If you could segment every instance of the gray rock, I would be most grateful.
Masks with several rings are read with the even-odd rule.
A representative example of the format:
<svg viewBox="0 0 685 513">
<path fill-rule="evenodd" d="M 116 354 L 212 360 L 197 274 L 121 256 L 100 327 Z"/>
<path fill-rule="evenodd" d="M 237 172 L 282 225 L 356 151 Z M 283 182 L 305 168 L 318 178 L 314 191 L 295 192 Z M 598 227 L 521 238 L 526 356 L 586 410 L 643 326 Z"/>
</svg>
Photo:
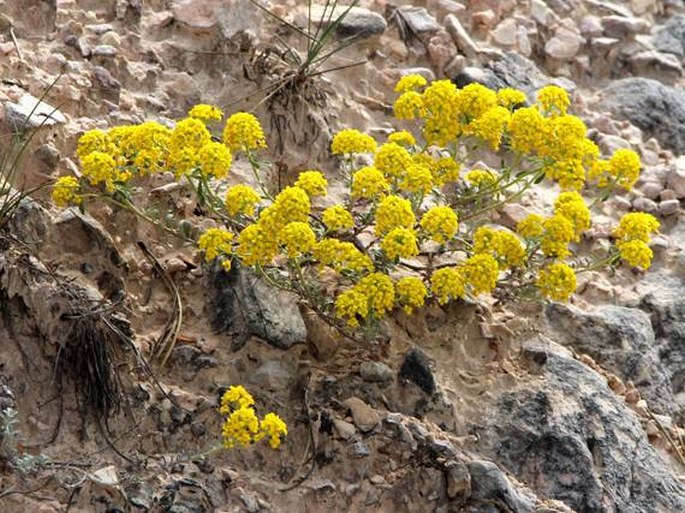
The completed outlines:
<svg viewBox="0 0 685 513">
<path fill-rule="evenodd" d="M 92 53 L 93 56 L 103 57 L 108 58 L 115 57 L 118 53 L 118 49 L 110 45 L 102 44 L 94 47 Z"/>
<path fill-rule="evenodd" d="M 18 102 L 6 102 L 4 106 L 5 120 L 16 129 L 35 128 L 43 126 L 53 126 L 59 124 L 63 124 L 67 122 L 65 115 L 59 110 L 31 95 L 27 93 L 20 98 Z"/>
<path fill-rule="evenodd" d="M 651 408 L 660 413 L 670 413 L 674 411 L 674 401 L 670 380 L 655 348 L 655 336 L 649 317 L 639 309 L 611 306 L 605 306 L 586 312 L 574 307 L 555 303 L 545 308 L 545 314 L 550 326 L 557 334 L 559 341 L 572 347 L 577 351 L 589 355 L 605 368 L 613 372 L 625 381 L 632 380 Z"/>
<path fill-rule="evenodd" d="M 50 215 L 39 203 L 28 197 L 25 197 L 20 201 L 9 222 L 12 233 L 25 244 L 33 245 L 38 244 L 45 240 L 50 222 Z"/>
<path fill-rule="evenodd" d="M 610 513 L 616 512 L 647 513 L 685 511 L 685 487 L 658 455 L 650 443 L 637 418 L 609 388 L 603 378 L 570 356 L 553 343 L 533 342 L 524 345 L 524 353 L 538 361 L 540 379 L 528 381 L 501 395 L 484 414 L 484 426 L 479 428 L 480 444 L 483 450 L 522 481 L 529 484 L 538 495 L 560 500 L 577 512 Z M 469 468 L 473 483 L 477 482 L 473 469 Z"/>
<path fill-rule="evenodd" d="M 503 85 L 500 87 L 511 87 L 519 89 L 527 93 L 529 99 L 533 100 L 535 96 L 536 91 L 550 82 L 549 77 L 542 72 L 533 61 L 513 52 L 506 52 L 502 58 L 496 61 L 491 61 L 486 65 L 486 69 L 490 70 Z"/>
<path fill-rule="evenodd" d="M 281 391 L 288 390 L 295 377 L 293 368 L 281 359 L 270 360 L 265 362 L 250 375 L 249 380 L 254 384 L 262 388 L 272 391 Z"/>
<path fill-rule="evenodd" d="M 436 390 L 436 382 L 430 364 L 429 360 L 425 353 L 418 348 L 414 347 L 406 354 L 398 375 L 400 380 L 404 379 L 415 384 L 428 395 L 433 394 Z"/>
<path fill-rule="evenodd" d="M 676 14 L 669 18 L 663 26 L 657 28 L 652 41 L 655 48 L 660 51 L 672 54 L 682 62 L 685 62 L 685 14 Z"/>
<path fill-rule="evenodd" d="M 650 25 L 648 21 L 642 18 L 628 17 L 617 15 L 609 15 L 601 18 L 601 21 L 605 36 L 622 39 L 635 34 L 647 33 L 650 29 Z"/>
<path fill-rule="evenodd" d="M 369 446 L 361 441 L 358 441 L 353 444 L 353 449 L 355 456 L 360 457 L 365 457 L 371 455 L 371 450 Z"/>
<path fill-rule="evenodd" d="M 423 7 L 407 6 L 403 6 L 398 9 L 397 14 L 401 16 L 411 31 L 416 34 L 421 35 L 428 34 L 439 31 L 441 27 L 430 13 Z"/>
<path fill-rule="evenodd" d="M 618 117 L 627 119 L 644 131 L 646 137 L 655 137 L 663 147 L 673 150 L 677 153 L 685 153 L 685 92 L 662 84 L 655 80 L 643 78 L 626 78 L 612 83 L 603 91 L 602 96 L 601 107 L 611 112 Z"/>
<path fill-rule="evenodd" d="M 91 77 L 92 75 L 94 85 L 102 97 L 107 100 L 118 104 L 120 98 L 121 88 L 120 82 L 114 78 L 106 68 L 99 66 L 94 66 L 91 72 Z"/>
<path fill-rule="evenodd" d="M 236 261 L 228 274 L 217 264 L 207 270 L 206 275 L 211 327 L 218 332 L 227 332 L 243 337 L 243 341 L 250 335 L 258 336 L 274 346 L 283 349 L 287 349 L 297 342 L 305 342 L 307 337 L 306 326 L 298 308 L 297 301 L 292 295 L 272 287 L 260 279 L 252 272 L 243 268 Z"/>
<path fill-rule="evenodd" d="M 659 203 L 659 211 L 660 215 L 664 216 L 668 216 L 673 215 L 679 212 L 680 208 L 680 201 L 677 199 L 673 199 L 669 200 L 666 200 Z"/>
<path fill-rule="evenodd" d="M 380 423 L 381 419 L 380 415 L 376 411 L 363 401 L 356 397 L 351 397 L 343 403 L 350 411 L 355 426 L 361 431 L 365 433 L 371 431 Z"/>
<path fill-rule="evenodd" d="M 481 461 L 477 460 L 465 463 L 470 477 L 470 501 L 478 501 L 489 502 L 503 505 L 506 511 L 514 513 L 534 513 L 536 498 L 531 494 L 527 494 L 514 487 L 501 469 L 494 463 L 487 461 Z M 499 507 L 496 511 L 502 511 Z"/>
<path fill-rule="evenodd" d="M 364 362 L 360 365 L 359 370 L 361 377 L 366 381 L 371 382 L 386 383 L 392 380 L 393 374 L 391 369 L 385 364 L 381 362 L 375 362 L 372 361 L 368 362 Z"/>
<path fill-rule="evenodd" d="M 656 202 L 648 198 L 644 197 L 637 197 L 632 204 L 636 211 L 645 212 L 652 214 L 657 214 L 659 210 L 658 206 Z"/>
<path fill-rule="evenodd" d="M 333 22 L 347 11 L 347 13 L 344 18 L 338 25 L 336 29 L 336 34 L 341 38 L 352 37 L 366 38 L 382 34 L 387 27 L 387 21 L 379 14 L 362 7 L 353 7 L 348 10 L 348 6 L 337 6 L 332 12 L 329 6 L 327 13 L 324 13 L 324 7 L 320 5 L 312 5 L 311 12 L 311 17 L 313 22 L 318 23 L 323 19 L 324 26 L 329 22 Z"/>
<path fill-rule="evenodd" d="M 647 50 L 631 55 L 628 59 L 628 63 L 634 75 L 657 79 L 666 82 L 672 83 L 678 80 L 683 74 L 683 68 L 679 61 L 674 55 L 654 50 Z"/>
<path fill-rule="evenodd" d="M 445 28 L 450 35 L 458 49 L 468 57 L 475 57 L 479 50 L 476 44 L 473 40 L 468 32 L 463 26 L 457 17 L 452 14 L 448 14 L 445 18 L 444 22 Z"/>
</svg>

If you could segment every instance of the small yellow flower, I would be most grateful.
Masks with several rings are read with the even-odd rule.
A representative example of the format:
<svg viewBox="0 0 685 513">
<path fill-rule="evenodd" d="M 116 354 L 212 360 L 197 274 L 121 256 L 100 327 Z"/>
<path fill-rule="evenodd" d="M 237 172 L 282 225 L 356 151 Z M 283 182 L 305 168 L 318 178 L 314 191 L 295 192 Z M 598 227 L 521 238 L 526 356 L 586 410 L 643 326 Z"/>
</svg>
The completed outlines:
<svg viewBox="0 0 685 513">
<path fill-rule="evenodd" d="M 497 93 L 497 98 L 499 105 L 506 108 L 511 110 L 514 107 L 525 104 L 527 100 L 525 93 L 521 91 L 511 88 L 502 88 Z"/>
<path fill-rule="evenodd" d="M 481 84 L 475 83 L 471 83 L 459 91 L 458 100 L 460 115 L 465 117 L 470 121 L 479 118 L 492 109 L 496 107 L 498 102 L 497 95 L 494 91 Z"/>
<path fill-rule="evenodd" d="M 570 104 L 570 100 L 566 91 L 558 86 L 550 85 L 539 90 L 537 94 L 537 99 L 541 109 L 544 113 L 565 115 Z"/>
<path fill-rule="evenodd" d="M 209 228 L 202 234 L 198 240 L 198 248 L 205 252 L 205 260 L 208 262 L 212 261 L 218 257 L 222 257 L 222 265 L 226 271 L 230 270 L 231 262 L 229 257 L 232 253 L 232 244 L 234 237 L 233 233 L 221 228 Z"/>
<path fill-rule="evenodd" d="M 357 130 L 353 129 L 344 129 L 336 134 L 333 139 L 331 147 L 332 153 L 336 155 L 342 155 L 358 153 L 372 153 L 376 151 L 376 142 L 371 136 L 364 134 Z"/>
<path fill-rule="evenodd" d="M 431 168 L 436 185 L 441 186 L 452 182 L 456 182 L 459 178 L 460 166 L 452 157 L 443 157 L 438 159 Z"/>
<path fill-rule="evenodd" d="M 235 447 L 236 445 L 246 447 L 252 443 L 259 430 L 259 421 L 253 408 L 249 407 L 240 407 L 232 412 L 226 419 L 222 427 L 223 447 L 229 449 Z"/>
<path fill-rule="evenodd" d="M 416 143 L 415 137 L 411 133 L 407 131 L 400 131 L 392 133 L 388 137 L 388 142 L 398 144 L 402 146 L 414 146 Z"/>
<path fill-rule="evenodd" d="M 572 268 L 563 263 L 557 262 L 548 265 L 539 271 L 536 283 L 543 296 L 556 301 L 561 301 L 565 302 L 574 292 L 577 285 L 575 273 Z"/>
<path fill-rule="evenodd" d="M 382 172 L 373 166 L 368 166 L 360 169 L 353 174 L 352 181 L 351 192 L 353 198 L 373 199 L 389 190 L 389 186 Z"/>
<path fill-rule="evenodd" d="M 577 191 L 582 189 L 585 184 L 585 172 L 582 161 L 574 159 L 568 160 L 557 161 L 549 165 L 544 168 L 546 178 L 557 181 L 562 189 Z"/>
<path fill-rule="evenodd" d="M 241 408 L 247 408 L 253 406 L 255 402 L 251 394 L 242 385 L 238 385 L 234 386 L 231 386 L 226 390 L 221 399 L 220 413 L 224 415 L 229 415 L 233 410 Z"/>
<path fill-rule="evenodd" d="M 311 250 L 316 243 L 316 237 L 312 229 L 307 223 L 301 222 L 293 222 L 288 224 L 281 230 L 280 237 L 281 241 L 285 246 L 288 257 L 295 258 Z"/>
<path fill-rule="evenodd" d="M 373 264 L 368 256 L 360 251 L 350 242 L 345 242 L 332 238 L 324 238 L 316 244 L 312 251 L 315 258 L 324 266 L 328 266 L 332 268 L 337 272 L 349 271 L 356 272 L 360 272 L 367 271 L 373 268 Z"/>
<path fill-rule="evenodd" d="M 238 237 L 236 252 L 242 263 L 248 266 L 259 265 L 263 266 L 268 265 L 272 262 L 278 251 L 278 247 L 275 238 L 275 234 L 268 230 L 258 223 L 246 226 L 241 232 Z"/>
<path fill-rule="evenodd" d="M 405 93 L 405 92 L 421 88 L 427 84 L 427 80 L 422 76 L 418 74 L 409 74 L 402 77 L 395 86 L 394 91 L 398 93 Z"/>
<path fill-rule="evenodd" d="M 223 144 L 216 142 L 210 142 L 201 147 L 198 153 L 198 163 L 202 171 L 205 176 L 212 176 L 217 179 L 225 178 L 228 174 L 232 161 L 232 156 L 229 149 Z"/>
<path fill-rule="evenodd" d="M 471 122 L 463 131 L 467 134 L 472 135 L 482 140 L 490 145 L 491 149 L 497 151 L 500 147 L 504 131 L 510 120 L 510 114 L 509 110 L 503 107 L 498 106 L 490 109 L 481 116 Z"/>
<path fill-rule="evenodd" d="M 177 153 L 185 150 L 190 151 L 197 151 L 205 145 L 211 142 L 211 135 L 204 123 L 198 119 L 190 118 L 186 118 L 177 122 L 171 133 L 169 142 L 170 152 Z"/>
<path fill-rule="evenodd" d="M 266 148 L 266 139 L 261 125 L 256 117 L 250 113 L 238 112 L 229 117 L 224 128 L 223 135 L 223 142 L 233 151 L 248 151 Z"/>
<path fill-rule="evenodd" d="M 530 214 L 518 223 L 516 229 L 517 233 L 523 237 L 530 239 L 540 237 L 543 233 L 543 217 L 537 214 Z"/>
<path fill-rule="evenodd" d="M 431 290 L 438 300 L 439 304 L 446 304 L 449 300 L 463 297 L 465 293 L 464 279 L 460 271 L 455 267 L 447 267 L 436 270 L 431 277 Z"/>
<path fill-rule="evenodd" d="M 79 195 L 80 185 L 78 179 L 72 176 L 62 176 L 53 184 L 52 198 L 55 204 L 60 207 L 65 207 L 71 205 L 78 205 L 82 203 L 83 198 Z"/>
<path fill-rule="evenodd" d="M 544 231 L 541 243 L 541 249 L 546 256 L 564 258 L 570 254 L 568 244 L 575 238 L 575 230 L 572 222 L 565 217 L 560 215 L 555 215 L 543 221 L 543 227 Z"/>
<path fill-rule="evenodd" d="M 389 260 L 395 261 L 401 258 L 409 258 L 417 255 L 419 251 L 417 245 L 416 234 L 414 230 L 403 227 L 396 227 L 389 232 L 381 241 L 381 248 Z"/>
<path fill-rule="evenodd" d="M 457 231 L 458 227 L 458 220 L 457 215 L 451 207 L 443 206 L 437 206 L 428 210 L 423 216 L 420 222 L 421 227 L 431 239 L 438 243 L 443 244 L 453 238 Z"/>
<path fill-rule="evenodd" d="M 260 423 L 259 431 L 255 437 L 255 442 L 268 437 L 270 447 L 273 449 L 277 449 L 281 444 L 283 439 L 288 433 L 286 424 L 279 416 L 274 413 L 267 413 Z"/>
<path fill-rule="evenodd" d="M 426 287 L 420 278 L 411 276 L 401 278 L 395 285 L 396 299 L 396 305 L 402 307 L 406 314 L 411 314 L 414 309 L 423 307 L 427 293 Z"/>
<path fill-rule="evenodd" d="M 282 190 L 276 197 L 272 204 L 261 212 L 259 222 L 266 228 L 272 230 L 276 230 L 291 222 L 307 222 L 311 208 L 309 197 L 305 191 L 299 187 L 291 186 Z"/>
<path fill-rule="evenodd" d="M 343 319 L 347 319 L 348 327 L 359 327 L 359 318 L 364 319 L 368 318 L 369 309 L 368 298 L 361 292 L 355 288 L 351 288 L 339 294 L 335 302 L 335 306 L 336 316 Z"/>
<path fill-rule="evenodd" d="M 479 169 L 473 169 L 467 173 L 465 177 L 468 182 L 475 187 L 482 188 L 489 187 L 495 184 L 498 178 L 496 174 L 492 171 Z"/>
<path fill-rule="evenodd" d="M 115 177 L 115 172 L 116 164 L 113 158 L 108 154 L 96 151 L 85 155 L 82 159 L 82 172 L 84 177 L 88 179 L 91 185 L 96 185 L 103 182 L 111 182 Z"/>
<path fill-rule="evenodd" d="M 648 243 L 651 234 L 657 232 L 660 227 L 659 221 L 651 214 L 639 212 L 632 212 L 624 215 L 621 219 L 618 226 L 614 231 L 614 236 L 626 241 L 637 240 Z"/>
<path fill-rule="evenodd" d="M 554 213 L 567 218 L 573 224 L 575 233 L 573 240 L 576 241 L 580 240 L 580 234 L 590 228 L 591 224 L 591 214 L 582 196 L 576 192 L 562 192 L 555 201 L 554 209 Z"/>
<path fill-rule="evenodd" d="M 231 187 L 227 190 L 225 202 L 226 209 L 229 215 L 233 217 L 239 214 L 250 216 L 254 215 L 255 211 L 255 205 L 260 202 L 261 198 L 253 188 L 247 185 L 240 184 Z"/>
<path fill-rule="evenodd" d="M 475 254 L 466 260 L 460 267 L 460 273 L 466 285 L 469 285 L 472 295 L 478 295 L 484 293 L 488 293 L 495 289 L 499 273 L 499 267 L 497 262 L 493 256 L 488 254 Z"/>
<path fill-rule="evenodd" d="M 354 220 L 352 214 L 342 205 L 338 204 L 328 208 L 322 213 L 322 221 L 327 228 L 332 231 L 343 231 L 348 230 L 354 227 Z"/>
<path fill-rule="evenodd" d="M 384 198 L 377 207 L 375 219 L 376 223 L 375 230 L 376 235 L 382 236 L 386 234 L 396 227 L 412 228 L 417 223 L 409 200 L 393 195 L 391 195 Z"/>
<path fill-rule="evenodd" d="M 367 298 L 369 310 L 376 318 L 380 318 L 393 309 L 395 301 L 394 285 L 390 277 L 384 274 L 376 272 L 363 277 L 355 287 L 361 293 Z"/>
<path fill-rule="evenodd" d="M 412 165 L 412 158 L 409 152 L 403 147 L 395 143 L 387 143 L 380 146 L 374 158 L 374 166 L 386 176 L 394 177 L 398 177 L 404 174 L 408 166 Z"/>
<path fill-rule="evenodd" d="M 82 160 L 87 155 L 93 152 L 111 153 L 111 149 L 112 143 L 107 133 L 97 129 L 95 129 L 84 133 L 78 140 L 77 151 L 77 156 Z"/>
<path fill-rule="evenodd" d="M 327 192 L 328 181 L 320 171 L 309 170 L 311 171 L 305 171 L 300 173 L 297 180 L 294 185 L 305 191 L 310 197 L 315 196 L 325 196 Z"/>
<path fill-rule="evenodd" d="M 510 146 L 515 153 L 522 154 L 529 154 L 537 150 L 540 146 L 545 136 L 543 128 L 544 124 L 544 120 L 537 107 L 524 107 L 516 110 L 512 113 L 508 129 L 510 136 Z"/>
<path fill-rule="evenodd" d="M 632 150 L 623 148 L 617 150 L 608 161 L 608 173 L 620 188 L 621 187 L 626 190 L 630 190 L 639 177 L 641 165 L 640 159 L 636 152 Z"/>
<path fill-rule="evenodd" d="M 645 242 L 641 240 L 630 240 L 628 241 L 619 241 L 617 244 L 622 259 L 626 261 L 630 265 L 636 267 L 640 267 L 647 270 L 651 265 L 653 256 L 653 252 Z"/>
<path fill-rule="evenodd" d="M 189 112 L 188 116 L 192 118 L 198 119 L 204 122 L 215 121 L 220 121 L 223 117 L 223 112 L 218 108 L 212 105 L 204 104 L 195 105 Z"/>
<path fill-rule="evenodd" d="M 412 164 L 407 168 L 406 173 L 400 183 L 399 188 L 403 191 L 410 193 L 421 194 L 425 195 L 431 192 L 433 185 L 433 176 L 430 169 L 425 166 Z"/>
<path fill-rule="evenodd" d="M 393 107 L 396 119 L 401 120 L 403 119 L 408 120 L 415 119 L 422 116 L 424 112 L 424 104 L 422 95 L 414 91 L 409 91 L 402 94 L 396 99 Z"/>
</svg>

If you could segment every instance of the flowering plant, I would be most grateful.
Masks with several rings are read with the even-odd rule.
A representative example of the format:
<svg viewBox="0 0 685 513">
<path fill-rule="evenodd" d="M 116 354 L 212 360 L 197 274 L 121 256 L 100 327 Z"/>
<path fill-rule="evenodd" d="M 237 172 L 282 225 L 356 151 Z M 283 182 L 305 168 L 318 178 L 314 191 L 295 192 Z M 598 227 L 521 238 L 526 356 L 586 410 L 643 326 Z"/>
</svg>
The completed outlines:
<svg viewBox="0 0 685 513">
<path fill-rule="evenodd" d="M 566 91 L 553 85 L 541 89 L 534 104 L 526 107 L 526 94 L 513 89 L 492 90 L 475 83 L 459 89 L 447 79 L 429 83 L 419 75 L 407 75 L 396 84 L 395 118 L 405 126 L 380 143 L 370 136 L 349 128 L 336 133 L 330 148 L 348 192 L 335 203 L 324 204 L 329 182 L 321 171 L 305 170 L 294 183 L 273 195 L 264 182 L 265 165 L 258 156 L 267 143 L 259 121 L 250 113 L 232 114 L 224 125 L 222 142 L 214 141 L 208 127 L 224 116 L 216 107 L 197 106 L 172 129 L 153 122 L 86 133 L 78 143 L 84 177 L 60 177 L 52 194 L 57 205 L 82 204 L 87 198 L 103 197 L 138 212 L 130 184 L 139 177 L 167 170 L 193 187 L 201 213 L 212 217 L 218 224 L 201 234 L 196 242 L 208 262 L 218 260 L 226 271 L 236 259 L 273 284 L 291 291 L 330 322 L 342 329 L 373 326 L 397 307 L 410 314 L 432 297 L 439 303 L 487 294 L 502 296 L 524 295 L 566 302 L 576 289 L 576 273 L 626 262 L 633 267 L 649 268 L 653 256 L 648 241 L 660 224 L 649 213 L 626 213 L 601 257 L 588 262 L 579 243 L 592 224 L 591 209 L 617 190 L 629 190 L 640 175 L 640 159 L 632 150 L 621 149 L 608 159 L 602 158 L 581 119 L 568 113 L 570 101 Z M 532 213 L 505 227 L 498 212 L 536 186 L 550 187 L 557 195 L 548 212 Z M 245 158 L 253 172 L 254 184 L 234 184 L 221 196 L 218 191 L 235 158 Z M 495 154 L 501 163 L 496 170 L 477 162 Z"/>
</svg>

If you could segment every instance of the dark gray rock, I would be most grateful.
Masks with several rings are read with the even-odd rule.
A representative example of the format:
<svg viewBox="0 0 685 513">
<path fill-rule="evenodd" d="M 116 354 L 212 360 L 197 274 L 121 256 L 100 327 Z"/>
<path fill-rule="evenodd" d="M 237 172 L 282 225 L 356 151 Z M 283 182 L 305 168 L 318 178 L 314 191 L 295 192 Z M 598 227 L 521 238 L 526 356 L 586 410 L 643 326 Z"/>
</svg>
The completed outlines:
<svg viewBox="0 0 685 513">
<path fill-rule="evenodd" d="M 670 53 L 676 56 L 680 61 L 685 63 L 685 14 L 678 14 L 669 18 L 663 26 L 657 28 L 653 38 L 653 44 L 656 49 L 662 52 Z"/>
<path fill-rule="evenodd" d="M 531 494 L 525 494 L 522 490 L 514 488 L 510 481 L 501 469 L 493 463 L 488 461 L 471 461 L 466 464 L 470 477 L 471 493 L 470 500 L 474 502 L 479 501 L 493 503 L 498 505 L 502 508 L 494 511 L 506 511 L 514 513 L 531 513 L 535 511 L 536 498 Z"/>
<path fill-rule="evenodd" d="M 613 82 L 603 91 L 600 105 L 602 109 L 610 111 L 616 116 L 630 121 L 645 132 L 646 137 L 654 137 L 666 148 L 673 150 L 677 153 L 685 153 L 685 92 L 665 85 L 655 80 L 644 78 L 627 78 Z"/>
<path fill-rule="evenodd" d="M 391 369 L 385 364 L 381 362 L 376 362 L 370 361 L 368 362 L 364 362 L 360 365 L 359 370 L 362 379 L 369 382 L 386 383 L 392 380 L 393 373 Z"/>
<path fill-rule="evenodd" d="M 91 75 L 96 89 L 103 98 L 112 102 L 117 103 L 119 102 L 121 90 L 121 85 L 119 81 L 114 78 L 106 68 L 99 66 L 94 66 L 91 72 Z"/>
<path fill-rule="evenodd" d="M 556 340 L 572 347 L 578 352 L 588 354 L 606 369 L 611 371 L 624 380 L 631 380 L 654 411 L 667 414 L 674 412 L 674 400 L 670 380 L 660 360 L 655 347 L 655 335 L 648 315 L 638 309 L 613 306 L 605 306 L 586 312 L 571 306 L 552 302 L 545 310 L 548 323 L 557 336 Z"/>
<path fill-rule="evenodd" d="M 39 203 L 28 197 L 22 198 L 9 221 L 10 230 L 25 244 L 32 245 L 37 245 L 41 243 L 45 240 L 50 222 L 50 215 Z M 12 200 L 12 192 L 8 198 Z"/>
<path fill-rule="evenodd" d="M 426 393 L 432 395 L 436 390 L 436 382 L 430 365 L 430 361 L 426 354 L 418 348 L 414 347 L 406 354 L 399 372 L 399 380 L 405 379 L 415 384 Z"/>
<path fill-rule="evenodd" d="M 409 29 L 415 34 L 422 35 L 439 31 L 441 27 L 433 16 L 424 7 L 406 6 L 401 6 L 396 12 L 396 16 L 400 16 L 404 21 Z"/>
<path fill-rule="evenodd" d="M 18 130 L 22 130 L 47 126 L 53 126 L 59 124 L 63 124 L 67 122 L 65 115 L 58 109 L 31 95 L 26 92 L 16 103 L 7 101 L 4 106 L 5 121 L 9 123 L 12 127 Z"/>
<path fill-rule="evenodd" d="M 573 358 L 556 344 L 539 340 L 524 344 L 524 353 L 539 365 L 540 379 L 526 381 L 499 396 L 484 414 L 483 425 L 478 428 L 481 450 L 527 484 L 540 496 L 560 500 L 579 513 L 668 513 L 685 510 L 685 487 L 658 455 L 649 442 L 637 418 L 609 388 L 603 378 Z"/>
<path fill-rule="evenodd" d="M 306 341 L 307 334 L 305 324 L 298 307 L 296 298 L 285 292 L 274 288 L 261 280 L 252 272 L 243 268 L 236 261 L 228 274 L 218 264 L 210 267 L 206 274 L 210 321 L 213 329 L 218 332 L 228 332 L 241 337 L 243 341 L 250 335 L 258 336 L 278 348 L 287 349 L 296 343 Z"/>
<path fill-rule="evenodd" d="M 338 25 L 336 29 L 336 35 L 342 38 L 353 37 L 362 38 L 366 38 L 382 34 L 387 27 L 387 21 L 379 14 L 362 7 L 353 7 L 348 10 L 348 6 L 339 5 L 333 10 L 329 7 L 324 11 L 324 6 L 318 5 L 312 5 L 311 10 L 311 18 L 314 23 L 323 25 L 327 25 L 333 22 L 344 14 L 345 16 Z"/>
</svg>

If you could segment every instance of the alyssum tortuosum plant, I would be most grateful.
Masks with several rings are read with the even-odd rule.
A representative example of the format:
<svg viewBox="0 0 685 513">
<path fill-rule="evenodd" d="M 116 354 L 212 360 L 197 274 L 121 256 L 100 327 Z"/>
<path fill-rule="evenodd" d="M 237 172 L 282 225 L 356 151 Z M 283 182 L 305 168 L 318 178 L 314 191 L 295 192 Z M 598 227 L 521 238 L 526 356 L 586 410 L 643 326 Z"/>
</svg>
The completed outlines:
<svg viewBox="0 0 685 513">
<path fill-rule="evenodd" d="M 632 188 L 642 166 L 636 152 L 621 148 L 608 159 L 601 158 L 599 148 L 586 137 L 587 128 L 579 118 L 568 113 L 569 99 L 565 91 L 553 85 L 539 90 L 536 104 L 527 107 L 524 93 L 510 88 L 496 92 L 475 83 L 459 89 L 447 79 L 428 83 L 417 74 L 403 77 L 396 86 L 395 116 L 406 129 L 392 133 L 384 143 L 351 128 L 337 133 L 330 146 L 349 191 L 336 205 L 320 208 L 321 197 L 327 194 L 327 179 L 315 169 L 302 172 L 296 182 L 273 196 L 262 180 L 264 165 L 258 158 L 267 141 L 256 117 L 243 111 L 229 117 L 224 127 L 222 143 L 213 141 L 209 129 L 224 116 L 215 106 L 197 105 L 172 130 L 153 122 L 85 133 L 77 146 L 84 177 L 62 177 L 55 183 L 54 198 L 57 205 L 80 204 L 101 197 L 145 216 L 136 203 L 135 180 L 152 173 L 170 171 L 193 187 L 201 210 L 219 224 L 203 232 L 197 242 L 207 261 L 219 260 L 226 270 L 235 258 L 273 284 L 296 293 L 302 301 L 341 328 L 374 327 L 378 320 L 398 307 L 410 313 L 432 297 L 440 303 L 483 294 L 520 295 L 566 301 L 576 289 L 576 272 L 618 265 L 621 259 L 633 266 L 649 268 L 652 257 L 648 239 L 660 226 L 651 214 L 627 213 L 613 233 L 612 241 L 589 259 L 578 253 L 582 235 L 593 223 L 586 196 L 596 204 L 608 198 L 614 190 Z M 545 180 L 561 190 L 546 215 L 530 214 L 512 231 L 492 221 L 494 213 Z M 243 155 L 253 168 L 256 186 L 237 184 L 219 198 L 216 184 L 228 174 L 234 154 Z M 483 152 L 496 152 L 502 163 L 499 170 L 473 167 Z M 358 165 L 360 154 L 373 155 L 373 165 Z"/>
</svg>

